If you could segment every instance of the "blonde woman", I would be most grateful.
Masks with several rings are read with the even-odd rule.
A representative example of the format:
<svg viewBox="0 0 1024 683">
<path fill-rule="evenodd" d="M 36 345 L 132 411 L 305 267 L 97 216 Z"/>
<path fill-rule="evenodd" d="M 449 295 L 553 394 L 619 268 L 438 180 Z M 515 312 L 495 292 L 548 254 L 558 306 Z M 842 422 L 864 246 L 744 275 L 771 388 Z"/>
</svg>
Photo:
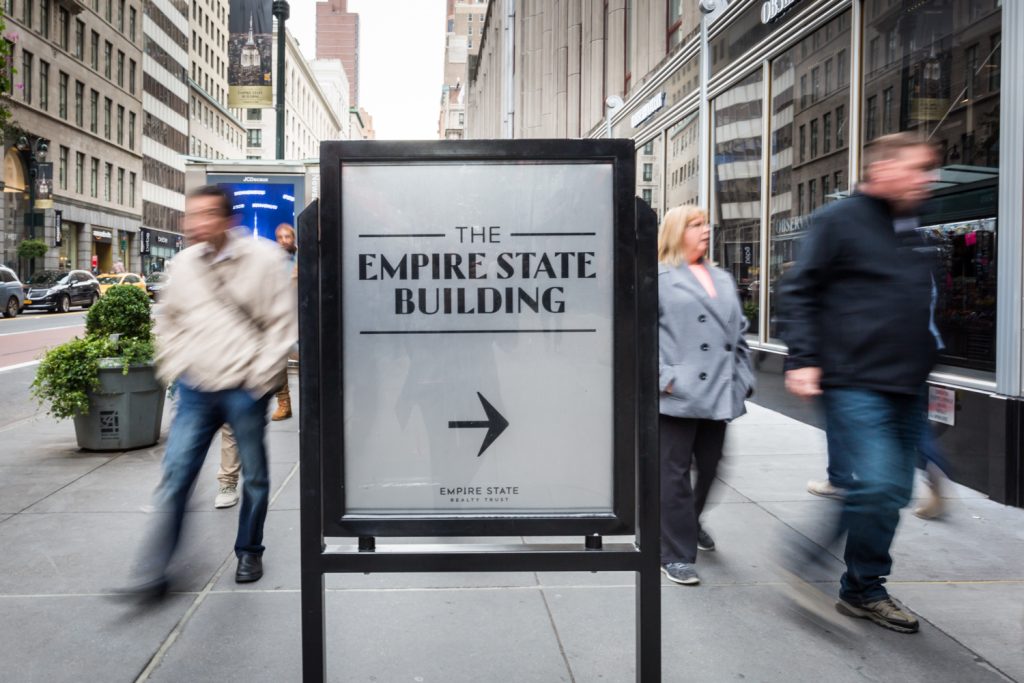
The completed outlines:
<svg viewBox="0 0 1024 683">
<path fill-rule="evenodd" d="M 700 527 L 700 517 L 718 468 L 728 421 L 745 413 L 744 400 L 753 393 L 754 381 L 748 346 L 743 336 L 747 324 L 732 276 L 706 261 L 710 231 L 705 210 L 687 205 L 669 210 L 659 228 L 658 242 L 659 278 L 659 354 L 661 497 L 661 559 L 665 575 L 676 583 L 693 586 L 700 582 L 695 566 L 698 548 L 707 551 L 714 550 L 714 540 Z M 697 470 L 696 485 L 691 485 L 690 470 L 695 463 Z"/>
</svg>

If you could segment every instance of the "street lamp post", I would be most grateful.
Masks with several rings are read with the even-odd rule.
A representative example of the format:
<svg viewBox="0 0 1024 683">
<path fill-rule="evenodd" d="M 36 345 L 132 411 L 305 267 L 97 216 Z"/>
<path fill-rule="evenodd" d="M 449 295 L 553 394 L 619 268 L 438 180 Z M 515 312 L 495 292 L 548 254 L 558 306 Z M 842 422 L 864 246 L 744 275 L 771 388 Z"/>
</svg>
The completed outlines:
<svg viewBox="0 0 1024 683">
<path fill-rule="evenodd" d="M 278 20 L 277 71 L 276 126 L 276 158 L 280 160 L 284 159 L 285 141 L 285 101 L 286 71 L 285 67 L 286 49 L 286 33 L 285 28 L 286 22 L 290 15 L 290 8 L 287 0 L 273 0 L 272 9 L 273 16 Z"/>
</svg>

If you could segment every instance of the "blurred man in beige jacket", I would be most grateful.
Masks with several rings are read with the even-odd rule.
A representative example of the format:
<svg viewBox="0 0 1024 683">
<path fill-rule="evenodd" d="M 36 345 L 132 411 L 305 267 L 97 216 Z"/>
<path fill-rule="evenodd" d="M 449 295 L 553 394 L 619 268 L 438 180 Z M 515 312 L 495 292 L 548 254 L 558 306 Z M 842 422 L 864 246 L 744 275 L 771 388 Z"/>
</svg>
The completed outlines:
<svg viewBox="0 0 1024 683">
<path fill-rule="evenodd" d="M 171 514 L 159 515 L 142 559 L 140 582 L 130 590 L 142 596 L 164 595 L 168 585 L 166 570 L 181 536 L 187 499 L 214 435 L 222 425 L 229 424 L 235 436 L 245 477 L 235 549 L 238 560 L 236 582 L 253 582 L 262 577 L 263 529 L 269 501 L 269 477 L 264 439 L 269 399 L 278 388 L 297 334 L 291 280 L 270 275 L 285 270 L 285 254 L 273 244 L 234 233 L 231 200 L 221 188 L 205 186 L 188 193 L 184 229 L 191 246 L 174 258 L 168 286 L 162 291 L 162 309 L 156 321 L 158 374 L 164 382 L 177 382 L 177 410 L 171 427 L 163 463 L 163 477 L 156 493 L 157 508 Z"/>
</svg>

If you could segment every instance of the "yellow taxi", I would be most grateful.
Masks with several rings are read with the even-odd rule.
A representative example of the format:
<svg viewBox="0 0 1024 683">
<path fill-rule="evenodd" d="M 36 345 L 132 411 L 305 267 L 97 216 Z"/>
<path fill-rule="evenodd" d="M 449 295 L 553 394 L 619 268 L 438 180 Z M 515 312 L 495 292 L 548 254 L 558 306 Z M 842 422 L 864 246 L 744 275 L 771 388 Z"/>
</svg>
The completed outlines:
<svg viewBox="0 0 1024 683">
<path fill-rule="evenodd" d="M 102 296 L 110 287 L 118 285 L 129 285 L 134 286 L 146 292 L 146 281 L 142 276 L 132 273 L 109 273 L 96 276 L 100 286 L 100 295 Z"/>
</svg>

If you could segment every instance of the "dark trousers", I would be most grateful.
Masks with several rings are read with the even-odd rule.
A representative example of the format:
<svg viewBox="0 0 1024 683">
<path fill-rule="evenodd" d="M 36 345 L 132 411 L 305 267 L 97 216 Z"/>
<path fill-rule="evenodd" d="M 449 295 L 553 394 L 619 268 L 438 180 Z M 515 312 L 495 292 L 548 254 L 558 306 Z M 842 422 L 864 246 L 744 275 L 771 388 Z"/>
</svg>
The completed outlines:
<svg viewBox="0 0 1024 683">
<path fill-rule="evenodd" d="M 722 455 L 726 425 L 725 421 L 683 418 L 659 415 L 659 439 L 661 482 L 661 557 L 662 565 L 676 562 L 695 563 L 697 554 L 697 535 L 700 515 L 703 510 Z M 697 470 L 696 485 L 691 484 L 690 469 L 695 462 Z"/>
<path fill-rule="evenodd" d="M 837 534 L 847 533 L 845 555 L 847 569 L 841 580 L 840 598 L 852 603 L 865 603 L 885 598 L 888 594 L 883 584 L 892 567 L 890 548 L 899 521 L 900 511 L 910 500 L 917 452 L 925 425 L 924 401 L 922 396 L 895 394 L 855 388 L 825 389 L 824 402 L 830 451 L 834 446 L 843 455 L 854 476 L 846 496 Z"/>
<path fill-rule="evenodd" d="M 214 435 L 224 423 L 229 425 L 237 441 L 244 479 L 235 547 L 236 554 L 245 553 L 263 554 L 263 528 L 269 502 L 269 474 L 264 437 L 270 395 L 255 399 L 245 390 L 199 391 L 179 382 L 177 411 L 171 427 L 163 463 L 163 476 L 155 496 L 158 510 L 162 513 L 155 518 L 141 572 L 146 575 L 163 576 L 181 537 L 188 498 Z"/>
</svg>

